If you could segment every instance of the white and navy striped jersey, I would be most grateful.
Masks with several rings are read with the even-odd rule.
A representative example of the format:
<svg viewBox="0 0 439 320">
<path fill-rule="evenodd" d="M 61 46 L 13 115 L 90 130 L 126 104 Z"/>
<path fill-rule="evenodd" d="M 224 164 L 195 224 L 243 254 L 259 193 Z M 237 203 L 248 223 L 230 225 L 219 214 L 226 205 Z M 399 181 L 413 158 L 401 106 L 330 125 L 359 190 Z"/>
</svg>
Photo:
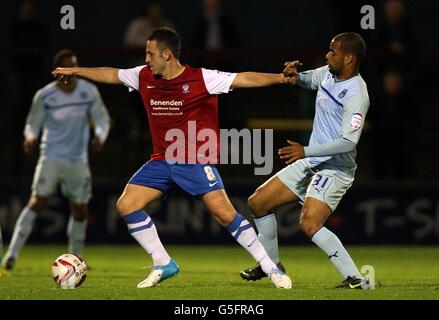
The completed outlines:
<svg viewBox="0 0 439 320">
<path fill-rule="evenodd" d="M 337 80 L 335 76 L 331 74 L 327 65 L 319 68 L 300 73 L 300 79 L 298 84 L 302 87 L 314 90 L 318 90 L 317 93 L 315 107 L 315 115 L 312 132 L 309 143 L 310 146 L 325 144 L 334 140 L 343 138 L 351 141 L 356 144 L 358 143 L 364 124 L 365 117 L 369 107 L 369 98 L 366 83 L 359 74 L 346 80 Z M 321 157 L 311 157 L 307 159 L 312 167 L 322 164 L 338 169 L 355 169 L 356 148 L 354 151 L 347 153 Z"/>
</svg>

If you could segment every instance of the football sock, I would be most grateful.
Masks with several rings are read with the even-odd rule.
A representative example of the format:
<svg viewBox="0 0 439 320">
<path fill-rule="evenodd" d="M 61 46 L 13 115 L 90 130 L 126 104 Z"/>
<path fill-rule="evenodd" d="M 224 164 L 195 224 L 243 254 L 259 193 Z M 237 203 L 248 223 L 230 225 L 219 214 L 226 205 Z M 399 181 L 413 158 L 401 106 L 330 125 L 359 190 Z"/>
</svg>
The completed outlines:
<svg viewBox="0 0 439 320">
<path fill-rule="evenodd" d="M 277 230 L 277 223 L 276 218 L 273 212 L 261 217 L 255 217 L 254 221 L 258 231 L 258 237 L 260 241 L 264 247 L 267 253 L 271 260 L 275 263 L 279 263 L 278 243 Z"/>
<path fill-rule="evenodd" d="M 277 269 L 277 267 L 273 261 L 269 257 L 266 251 L 260 241 L 254 229 L 247 219 L 238 213 L 237 212 L 231 224 L 226 227 L 227 229 L 239 244 L 247 250 L 260 265 L 263 271 L 267 274 L 271 273 L 272 269 Z"/>
<path fill-rule="evenodd" d="M 76 254 L 80 256 L 85 243 L 86 235 L 87 224 L 87 220 L 76 220 L 71 214 L 70 216 L 67 228 L 67 235 L 69 243 L 68 245 L 69 249 L 69 252 Z"/>
<path fill-rule="evenodd" d="M 355 276 L 356 278 L 363 279 L 363 277 L 358 270 L 349 254 L 342 244 L 337 236 L 325 227 L 321 227 L 314 235 L 311 240 L 327 254 L 330 260 L 342 275 L 344 279 L 350 276 Z"/>
<path fill-rule="evenodd" d="M 146 251 L 151 257 L 154 265 L 167 265 L 171 261 L 171 257 L 169 256 L 161 242 L 155 225 L 149 216 L 144 210 L 139 210 L 122 217 L 128 226 L 129 232 Z"/>
<path fill-rule="evenodd" d="M 25 207 L 20 214 L 15 225 L 13 233 L 10 244 L 4 258 L 4 260 L 11 258 L 15 259 L 18 256 L 19 252 L 24 245 L 26 241 L 32 230 L 34 222 L 38 214 L 33 210 L 27 207 Z"/>
</svg>

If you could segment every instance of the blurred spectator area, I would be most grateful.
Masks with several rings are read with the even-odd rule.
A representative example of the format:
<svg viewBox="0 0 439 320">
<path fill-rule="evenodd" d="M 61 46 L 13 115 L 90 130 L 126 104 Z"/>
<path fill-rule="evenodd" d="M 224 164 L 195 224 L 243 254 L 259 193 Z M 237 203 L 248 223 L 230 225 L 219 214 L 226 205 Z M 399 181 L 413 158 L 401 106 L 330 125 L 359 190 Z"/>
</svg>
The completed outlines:
<svg viewBox="0 0 439 320">
<path fill-rule="evenodd" d="M 439 140 L 437 121 L 439 114 L 439 99 L 436 93 L 439 51 L 436 39 L 429 31 L 437 30 L 433 7 L 439 7 L 434 1 L 407 2 L 411 18 L 410 29 L 416 40 L 401 72 L 400 87 L 406 92 L 398 97 L 390 97 L 386 88 L 386 73 L 397 70 L 397 66 L 387 70 L 388 54 L 381 49 L 383 37 L 376 38 L 377 31 L 362 31 L 368 45 L 367 56 L 360 71 L 368 86 L 371 104 L 366 126 L 359 144 L 357 160 L 358 166 L 357 177 L 359 181 L 400 180 L 436 181 L 439 174 L 437 145 Z M 8 28 L 0 28 L 0 60 L 2 64 L 0 95 L 2 106 L 0 121 L 0 138 L 2 149 L 0 156 L 0 175 L 2 180 L 15 181 L 20 180 L 30 181 L 36 164 L 37 154 L 25 158 L 22 149 L 24 118 L 31 104 L 31 97 L 26 96 L 26 102 L 17 102 L 22 92 L 20 83 L 15 82 L 14 60 L 25 51 L 44 58 L 44 69 L 38 71 L 38 83 L 33 92 L 52 80 L 50 73 L 52 56 L 58 49 L 67 47 L 76 50 L 80 66 L 111 66 L 123 68 L 133 67 L 132 61 L 143 61 L 144 49 L 123 46 L 123 36 L 129 21 L 142 14 L 146 3 L 134 0 L 131 7 L 121 7 L 109 0 L 104 11 L 99 9 L 104 2 L 73 2 L 77 16 L 77 30 L 61 31 L 58 19 L 48 19 L 47 16 L 60 17 L 58 3 L 54 1 L 46 4 L 40 1 L 40 16 L 47 26 L 49 43 L 14 43 L 6 39 Z M 304 3 L 288 3 L 284 1 L 272 1 L 269 6 L 263 1 L 223 1 L 222 9 L 235 18 L 241 40 L 239 48 L 208 49 L 191 46 L 193 27 L 189 22 L 201 14 L 201 1 L 190 0 L 190 5 L 181 6 L 178 1 L 161 1 L 167 18 L 172 21 L 183 40 L 182 62 L 197 66 L 207 56 L 231 72 L 250 71 L 281 72 L 285 60 L 298 59 L 303 62 L 302 71 L 325 64 L 323 58 L 333 35 L 346 30 L 332 23 L 331 12 L 338 12 L 336 6 L 322 0 Z M 306 144 L 310 133 L 314 111 L 315 93 L 297 87 L 276 86 L 262 89 L 241 89 L 219 97 L 220 128 L 274 128 L 274 149 L 284 146 L 287 138 Z M 138 93 L 128 93 L 126 87 L 97 84 L 112 117 L 112 128 L 103 153 L 90 156 L 94 181 L 125 182 L 150 157 L 151 141 L 145 112 Z M 224 165 L 219 169 L 226 181 L 236 179 L 243 181 L 250 179 L 263 181 L 268 177 L 253 177 L 253 166 Z M 16 12 L 16 6 L 5 3 L 6 11 L 0 14 L 4 21 L 11 21 L 12 14 L 5 17 L 6 12 Z M 283 163 L 275 158 L 273 173 L 283 167 Z M 351 17 L 362 18 L 357 6 Z M 395 151 L 382 153 L 388 143 Z M 381 3 L 377 3 L 377 16 L 381 15 Z M 403 111 L 398 109 L 399 101 L 404 101 Z M 408 91 L 411 99 L 403 100 Z M 402 165 L 394 166 L 401 161 Z"/>
</svg>

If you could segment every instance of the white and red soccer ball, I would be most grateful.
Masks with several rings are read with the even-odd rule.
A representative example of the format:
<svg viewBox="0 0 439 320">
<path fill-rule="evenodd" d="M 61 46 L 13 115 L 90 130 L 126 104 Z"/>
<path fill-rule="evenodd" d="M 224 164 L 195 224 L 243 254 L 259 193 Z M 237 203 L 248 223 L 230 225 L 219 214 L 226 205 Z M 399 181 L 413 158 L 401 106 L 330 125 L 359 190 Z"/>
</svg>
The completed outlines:
<svg viewBox="0 0 439 320">
<path fill-rule="evenodd" d="M 87 266 L 84 260 L 80 256 L 73 254 L 70 253 L 59 256 L 54 262 L 52 268 L 52 273 L 54 281 L 63 289 L 73 289 L 81 285 L 85 280 L 87 276 Z"/>
</svg>

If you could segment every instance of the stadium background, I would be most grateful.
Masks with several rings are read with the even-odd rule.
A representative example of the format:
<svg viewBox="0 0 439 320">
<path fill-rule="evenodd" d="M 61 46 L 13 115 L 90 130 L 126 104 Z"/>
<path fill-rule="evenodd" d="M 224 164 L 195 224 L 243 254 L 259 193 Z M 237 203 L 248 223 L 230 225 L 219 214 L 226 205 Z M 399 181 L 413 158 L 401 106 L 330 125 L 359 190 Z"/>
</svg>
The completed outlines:
<svg viewBox="0 0 439 320">
<path fill-rule="evenodd" d="M 194 26 L 202 11 L 200 0 L 162 0 L 163 13 L 173 24 L 183 39 L 182 61 L 197 66 L 205 66 L 230 71 L 253 71 L 280 72 L 284 61 L 299 58 L 304 64 L 303 69 L 322 65 L 331 38 L 339 32 L 358 31 L 367 40 L 368 52 L 361 71 L 368 85 L 371 102 L 367 125 L 358 147 L 358 167 L 356 181 L 328 223 L 345 243 L 435 243 L 439 240 L 438 161 L 437 142 L 439 138 L 436 122 L 439 114 L 436 76 L 438 69 L 437 15 L 439 6 L 434 0 L 406 1 L 406 21 L 397 29 L 386 29 L 384 19 L 384 1 L 302 1 L 222 0 L 222 11 L 236 25 L 229 35 L 239 40 L 228 48 L 210 50 L 193 45 Z M 22 131 L 33 93 L 51 80 L 51 60 L 57 49 L 70 48 L 77 52 L 80 65 L 130 67 L 143 60 L 144 48 L 124 47 L 123 38 L 128 23 L 142 12 L 148 1 L 131 1 L 123 5 L 117 1 L 69 1 L 75 9 L 75 30 L 62 30 L 60 26 L 62 1 L 35 1 L 39 29 L 20 30 L 22 37 L 17 37 L 16 22 L 20 1 L 4 2 L 0 14 L 0 61 L 2 68 L 0 75 L 0 98 L 2 102 L 0 122 L 0 220 L 4 241 L 8 243 L 16 220 L 30 193 L 30 186 L 38 152 L 27 158 L 22 151 Z M 113 207 L 127 180 L 149 156 L 151 148 L 146 116 L 139 98 L 121 86 L 98 85 L 112 118 L 112 128 L 103 153 L 90 156 L 94 184 L 91 205 L 92 214 L 87 235 L 88 243 L 133 242 Z M 272 88 L 241 90 L 220 97 L 220 128 L 274 128 L 274 148 L 283 146 L 287 138 L 306 143 L 310 133 L 309 121 L 313 115 L 314 93 L 299 89 L 277 86 Z M 165 243 L 234 243 L 232 238 L 208 214 L 200 203 L 175 190 L 171 197 L 148 208 Z M 231 199 L 240 211 L 247 215 L 246 198 L 269 176 L 253 176 L 253 165 L 221 165 L 220 171 Z M 28 241 L 33 242 L 66 242 L 65 227 L 67 219 L 67 204 L 62 197 L 54 198 Z M 306 243 L 307 239 L 298 230 L 298 206 L 292 205 L 278 210 L 279 237 L 282 244 Z M 374 5 L 376 16 L 376 30 L 360 29 L 361 5 Z M 387 49 L 393 36 L 405 46 L 404 54 L 392 54 Z M 275 158 L 273 173 L 283 167 L 282 162 Z M 403 84 L 400 90 L 385 91 L 399 82 Z"/>
</svg>

